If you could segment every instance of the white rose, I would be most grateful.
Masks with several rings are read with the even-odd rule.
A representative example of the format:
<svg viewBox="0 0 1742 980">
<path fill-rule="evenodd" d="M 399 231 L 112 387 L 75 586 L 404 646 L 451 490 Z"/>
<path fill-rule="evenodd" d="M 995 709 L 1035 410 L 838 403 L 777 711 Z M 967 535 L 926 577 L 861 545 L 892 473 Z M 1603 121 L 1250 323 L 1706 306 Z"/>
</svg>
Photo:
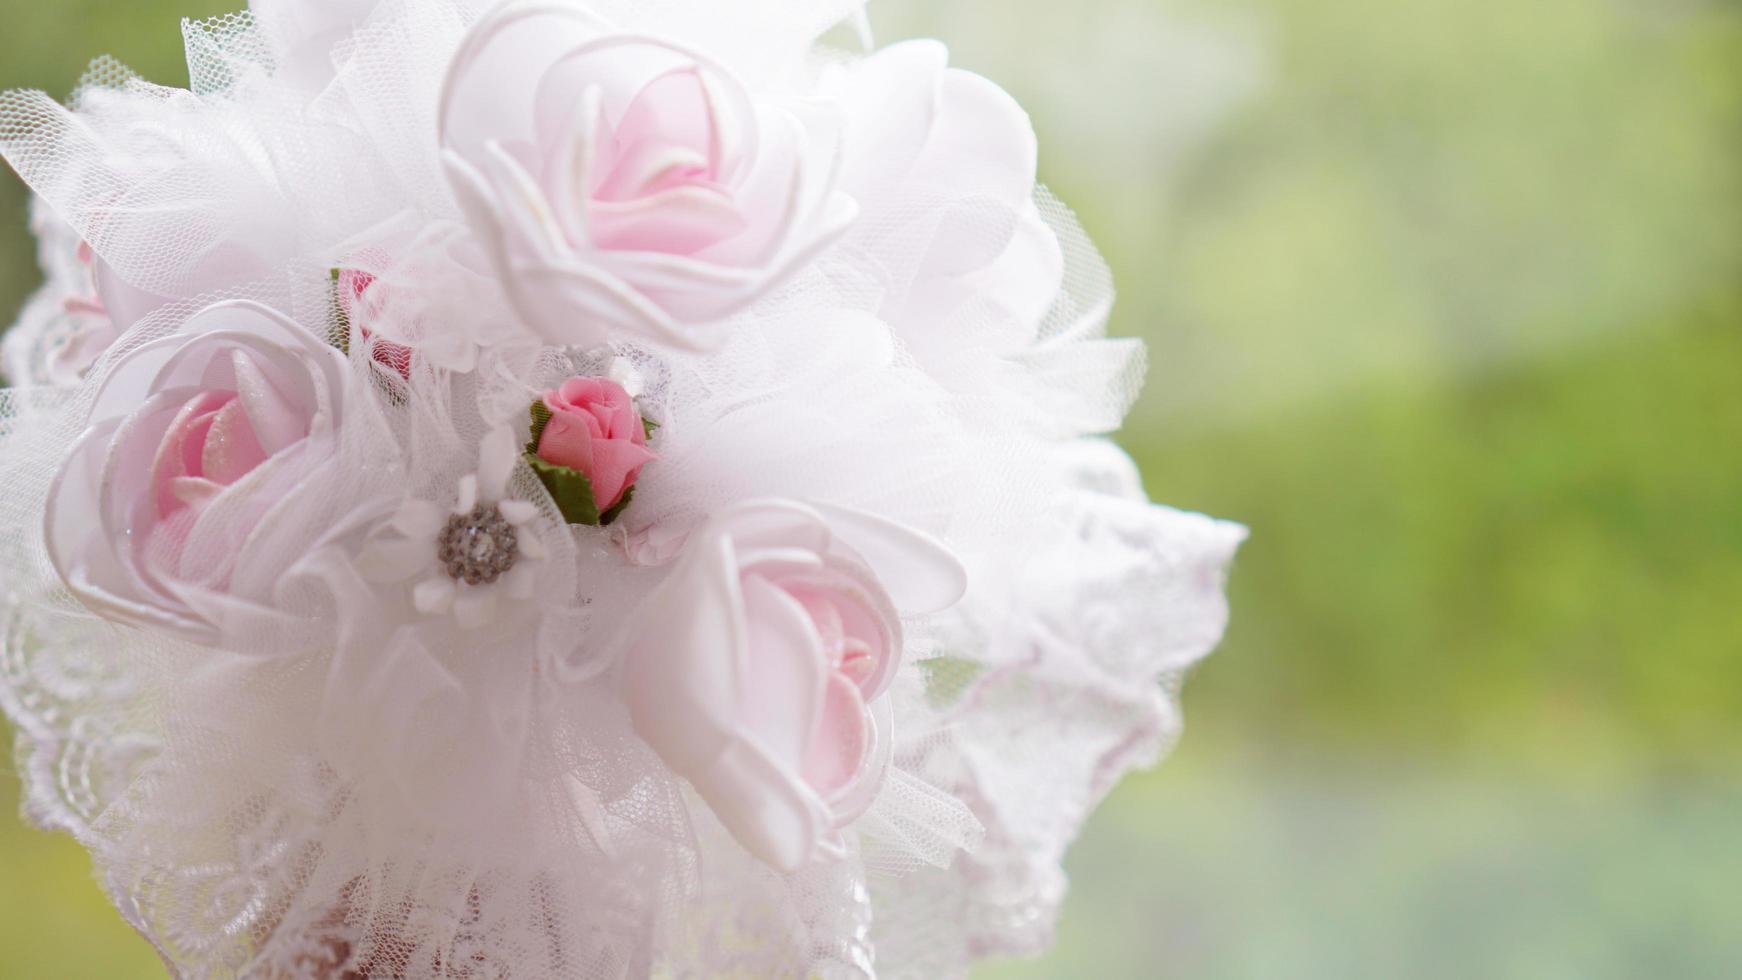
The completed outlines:
<svg viewBox="0 0 1742 980">
<path fill-rule="evenodd" d="M 833 112 L 796 101 L 760 97 L 707 55 L 662 38 L 618 32 L 583 8 L 512 2 L 473 28 L 450 66 L 441 109 L 441 140 L 452 185 L 518 312 L 545 341 L 595 345 L 616 330 L 687 348 L 701 345 L 697 329 L 732 315 L 768 292 L 842 232 L 857 212 L 853 200 L 835 188 L 839 149 Z"/>
</svg>

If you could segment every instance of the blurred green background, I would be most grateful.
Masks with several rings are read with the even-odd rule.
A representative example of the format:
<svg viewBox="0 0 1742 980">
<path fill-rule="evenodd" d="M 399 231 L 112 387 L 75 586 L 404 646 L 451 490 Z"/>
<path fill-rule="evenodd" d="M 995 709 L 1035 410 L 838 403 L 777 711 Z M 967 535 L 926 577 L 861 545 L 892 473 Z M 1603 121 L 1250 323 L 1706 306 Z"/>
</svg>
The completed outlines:
<svg viewBox="0 0 1742 980">
<path fill-rule="evenodd" d="M 1082 213 L 1122 287 L 1114 327 L 1151 341 L 1150 384 L 1125 433 L 1155 499 L 1244 521 L 1254 532 L 1233 573 L 1231 632 L 1186 688 L 1187 735 L 1169 762 L 1117 789 L 1069 859 L 1074 889 L 1048 957 L 988 966 L 982 977 L 1674 978 L 1742 976 L 1742 5 L 1714 0 L 1081 0 L 879 0 L 872 12 L 884 39 L 928 33 L 951 42 L 957 63 L 990 74 L 1032 109 L 1043 143 L 1043 177 Z M 0 822 L 0 977 L 159 977 L 162 967 L 104 903 L 76 844 Z M 88 57 L 109 51 L 157 81 L 184 82 L 175 17 L 222 12 L 240 0 L 5 1 L 0 83 L 68 90 Z M 13 308 L 36 282 L 19 184 L 0 185 L 0 307 Z M 0 809 L 12 810 L 17 785 L 0 779 Z"/>
</svg>

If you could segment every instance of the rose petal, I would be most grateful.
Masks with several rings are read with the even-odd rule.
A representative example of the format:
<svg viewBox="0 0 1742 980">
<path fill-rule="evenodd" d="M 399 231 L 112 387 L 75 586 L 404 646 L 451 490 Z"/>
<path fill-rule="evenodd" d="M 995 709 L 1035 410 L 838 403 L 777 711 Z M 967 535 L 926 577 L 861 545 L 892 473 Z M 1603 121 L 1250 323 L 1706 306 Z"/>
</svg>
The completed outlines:
<svg viewBox="0 0 1742 980">
<path fill-rule="evenodd" d="M 623 201 L 647 196 L 697 180 L 712 181 L 718 174 L 718 161 L 715 157 L 719 144 L 715 111 L 696 65 L 691 64 L 673 70 L 642 85 L 617 122 L 610 140 L 600 150 L 593 196 L 603 201 Z"/>
<path fill-rule="evenodd" d="M 656 458 L 650 450 L 627 439 L 614 439 L 595 442 L 591 447 L 593 469 L 589 476 L 592 488 L 595 507 L 602 512 L 617 503 L 626 491 L 637 479 L 641 466 Z"/>
<path fill-rule="evenodd" d="M 593 468 L 593 454 L 598 436 L 589 425 L 596 426 L 597 422 L 588 417 L 583 421 L 581 416 L 566 411 L 559 415 L 554 415 L 545 427 L 537 447 L 537 455 L 544 461 L 572 469 L 583 474 L 590 474 Z"/>
<path fill-rule="evenodd" d="M 207 391 L 201 393 L 188 401 L 177 414 L 162 438 L 150 470 L 149 484 L 156 503 L 158 515 L 165 517 L 186 506 L 171 489 L 171 481 L 180 477 L 200 475 L 200 447 L 216 411 L 235 397 L 232 393 Z"/>
<path fill-rule="evenodd" d="M 735 556 L 728 538 L 713 534 L 693 540 L 678 565 L 638 611 L 623 662 L 623 693 L 637 732 L 675 772 L 693 779 L 721 753 L 739 722 L 740 692 L 748 666 L 748 641 Z"/>
<path fill-rule="evenodd" d="M 201 469 L 205 477 L 219 484 L 231 484 L 269 458 L 268 454 L 261 446 L 249 421 L 244 402 L 239 399 L 230 402 L 215 413 L 204 441 L 201 459 Z"/>
<path fill-rule="evenodd" d="M 735 739 L 728 741 L 706 766 L 691 773 L 687 777 L 721 822 L 752 855 L 783 872 L 794 873 L 812 859 L 830 824 L 828 808 L 820 798 L 783 766 L 771 759 L 756 744 Z"/>
<path fill-rule="evenodd" d="M 267 456 L 279 452 L 292 443 L 309 435 L 308 423 L 315 407 L 311 404 L 297 404 L 280 391 L 268 378 L 257 361 L 241 349 L 231 351 L 230 363 L 235 375 L 236 390 L 258 442 Z"/>
<path fill-rule="evenodd" d="M 749 576 L 741 582 L 748 643 L 742 685 L 740 722 L 775 762 L 787 765 L 797 774 L 816 735 L 819 713 L 823 710 L 827 679 L 831 672 L 817 634 L 802 606 L 788 593 L 759 576 Z"/>
<path fill-rule="evenodd" d="M 805 757 L 804 772 L 807 781 L 825 800 L 846 789 L 862 769 L 869 743 L 869 730 L 864 699 L 858 686 L 845 676 L 834 672 L 828 679 L 823 706 L 814 738 Z"/>
</svg>

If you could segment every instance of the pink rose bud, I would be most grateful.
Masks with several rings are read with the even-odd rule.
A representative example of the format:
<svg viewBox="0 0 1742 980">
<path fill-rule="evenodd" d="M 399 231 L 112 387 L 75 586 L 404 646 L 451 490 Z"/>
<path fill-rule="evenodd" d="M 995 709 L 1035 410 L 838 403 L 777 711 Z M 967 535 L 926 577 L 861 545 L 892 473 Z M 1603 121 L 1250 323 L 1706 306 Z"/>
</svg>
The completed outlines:
<svg viewBox="0 0 1742 980">
<path fill-rule="evenodd" d="M 565 381 L 558 389 L 546 392 L 542 401 L 551 414 L 536 447 L 536 455 L 544 461 L 580 472 L 591 484 L 594 505 L 601 514 L 617 504 L 636 481 L 642 466 L 657 456 L 646 447 L 647 437 L 643 421 L 627 391 L 615 381 L 598 377 L 574 377 Z"/>
<path fill-rule="evenodd" d="M 380 310 L 381 297 L 370 295 L 370 289 L 378 284 L 374 273 L 348 268 L 339 270 L 338 279 L 339 287 L 338 298 L 347 319 L 355 325 L 361 339 L 370 345 L 372 361 L 399 374 L 401 378 L 409 380 L 412 350 L 405 346 L 383 340 L 374 340 L 368 320 Z"/>
</svg>

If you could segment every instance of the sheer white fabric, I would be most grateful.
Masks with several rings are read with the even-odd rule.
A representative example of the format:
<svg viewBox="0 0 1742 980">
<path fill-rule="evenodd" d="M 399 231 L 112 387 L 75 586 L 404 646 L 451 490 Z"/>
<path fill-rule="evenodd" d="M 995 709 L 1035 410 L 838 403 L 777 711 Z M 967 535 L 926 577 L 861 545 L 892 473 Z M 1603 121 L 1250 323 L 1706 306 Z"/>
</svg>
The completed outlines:
<svg viewBox="0 0 1742 980">
<path fill-rule="evenodd" d="M 1043 949 L 1065 887 L 1059 861 L 1086 816 L 1126 771 L 1155 762 L 1178 733 L 1177 684 L 1224 628 L 1223 576 L 1242 528 L 1148 504 L 1129 459 L 1108 441 L 1142 383 L 1142 345 L 1105 336 L 1111 278 L 1068 210 L 1034 183 L 1032 133 L 1023 127 L 954 142 L 970 120 L 1019 110 L 983 78 L 943 70 L 941 45 L 902 46 L 865 59 L 811 46 L 858 4 L 792 0 L 595 2 L 607 21 L 703 47 L 753 89 L 849 106 L 848 144 L 883 148 L 840 174 L 860 213 L 844 237 L 721 329 L 722 342 L 701 353 L 619 343 L 604 351 L 548 346 L 523 330 L 450 189 L 436 152 L 436 102 L 449 59 L 486 5 L 462 0 L 258 1 L 255 11 L 185 26 L 192 89 L 163 89 L 99 61 L 66 108 L 37 92 L 0 95 L 0 150 L 34 190 L 45 283 L 4 341 L 11 390 L 0 397 L 0 702 L 16 726 L 28 817 L 89 847 L 115 905 L 181 976 L 298 977 L 954 976 L 984 956 Z M 894 764 L 872 808 L 850 828 L 848 856 L 784 876 L 755 861 L 635 734 L 614 685 L 612 641 L 689 530 L 732 502 L 768 495 L 855 508 L 932 533 L 965 560 L 971 587 L 953 610 L 911 620 L 894 695 Z M 50 564 L 42 530 L 50 490 L 98 395 L 141 350 L 226 299 L 259 303 L 349 347 L 340 431 L 319 481 L 290 490 L 274 512 L 255 606 L 191 598 L 222 636 L 218 643 L 115 621 L 76 598 Z M 506 493 L 538 507 L 530 526 L 546 549 L 536 594 L 475 631 L 383 601 L 358 569 L 382 501 L 410 497 L 449 508 L 489 428 L 571 374 L 599 372 L 614 359 L 634 366 L 660 458 L 617 525 L 570 528 L 525 466 Z M 373 276 L 369 337 L 337 313 L 333 269 Z M 390 342 L 419 352 L 403 373 L 377 355 Z M 963 161 L 990 152 L 1010 166 L 992 175 Z M 938 115 L 915 133 L 909 105 Z"/>
</svg>

